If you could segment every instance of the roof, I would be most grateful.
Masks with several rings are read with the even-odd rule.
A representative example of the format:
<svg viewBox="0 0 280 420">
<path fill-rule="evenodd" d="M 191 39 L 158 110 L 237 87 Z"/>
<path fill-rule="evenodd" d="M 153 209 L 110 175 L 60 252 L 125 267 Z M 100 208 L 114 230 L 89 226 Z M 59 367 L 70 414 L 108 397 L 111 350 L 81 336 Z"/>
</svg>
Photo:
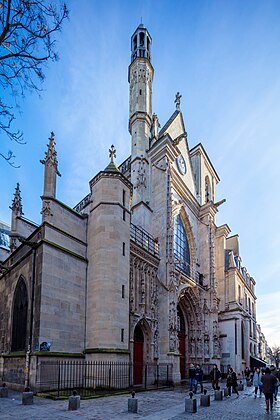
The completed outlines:
<svg viewBox="0 0 280 420">
<path fill-rule="evenodd" d="M 162 128 L 159 133 L 159 137 L 163 135 L 167 130 L 168 128 L 176 118 L 180 112 L 179 110 L 175 110 L 174 112 L 166 123 Z"/>
</svg>

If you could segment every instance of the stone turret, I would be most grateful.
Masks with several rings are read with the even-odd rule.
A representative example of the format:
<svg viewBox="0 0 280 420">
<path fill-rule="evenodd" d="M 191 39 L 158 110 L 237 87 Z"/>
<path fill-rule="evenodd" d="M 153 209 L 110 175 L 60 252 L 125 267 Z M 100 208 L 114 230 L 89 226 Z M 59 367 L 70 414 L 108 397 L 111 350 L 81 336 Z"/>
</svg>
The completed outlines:
<svg viewBox="0 0 280 420">
<path fill-rule="evenodd" d="M 10 246 L 11 252 L 15 251 L 15 250 L 20 244 L 19 240 L 18 239 L 19 235 L 18 230 L 18 217 L 20 217 L 23 215 L 21 193 L 19 185 L 19 183 L 17 183 L 14 195 L 14 198 L 12 202 L 12 206 L 9 208 L 12 210 L 11 227 L 10 242 Z"/>
<path fill-rule="evenodd" d="M 130 206 L 131 184 L 127 179 L 118 169 L 114 160 L 116 153 L 115 147 L 111 145 L 110 154 L 111 161 L 108 166 L 90 181 L 90 186 L 93 198 L 88 223 L 88 275 L 87 298 L 87 345 L 86 352 L 90 360 L 92 354 L 95 360 L 115 360 L 116 354 L 123 353 L 123 360 L 128 361 L 129 335 L 129 283 L 130 261 Z"/>
</svg>

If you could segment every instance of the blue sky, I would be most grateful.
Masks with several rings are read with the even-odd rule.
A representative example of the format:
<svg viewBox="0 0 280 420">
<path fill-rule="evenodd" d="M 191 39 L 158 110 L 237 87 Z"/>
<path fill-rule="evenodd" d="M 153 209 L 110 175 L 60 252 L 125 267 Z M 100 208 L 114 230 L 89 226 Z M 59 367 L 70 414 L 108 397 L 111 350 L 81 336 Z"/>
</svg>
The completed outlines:
<svg viewBox="0 0 280 420">
<path fill-rule="evenodd" d="M 280 1 L 223 0 L 163 1 L 149 0 L 121 1 L 69 0 L 70 18 L 58 38 L 59 62 L 49 64 L 41 98 L 34 94 L 27 94 L 21 105 L 21 111 L 14 126 L 23 129 L 27 144 L 23 146 L 12 144 L 0 133 L 1 152 L 12 148 L 21 169 L 13 169 L 0 159 L 0 220 L 10 221 L 10 205 L 16 183 L 20 182 L 25 216 L 39 223 L 43 182 L 43 167 L 38 161 L 43 158 L 51 131 L 55 132 L 60 172 L 63 176 L 58 179 L 57 197 L 72 207 L 88 193 L 88 181 L 108 164 L 108 149 L 113 142 L 117 150 L 117 162 L 121 163 L 130 154 L 130 137 L 128 131 L 128 87 L 127 74 L 130 61 L 130 37 L 142 18 L 153 39 L 152 60 L 155 71 L 153 87 L 153 110 L 158 116 L 162 126 L 174 110 L 174 98 L 177 91 L 182 94 L 181 107 L 184 117 L 190 148 L 201 141 L 221 179 L 217 192 L 219 199 L 226 198 L 226 203 L 219 208 L 218 224 L 228 223 L 233 233 L 239 233 L 242 262 L 257 282 L 257 316 L 270 345 L 280 342 L 280 288 L 279 284 L 280 260 L 278 254 L 280 243 L 278 216 L 280 197 L 278 190 L 280 141 L 279 136 L 280 112 Z"/>
</svg>

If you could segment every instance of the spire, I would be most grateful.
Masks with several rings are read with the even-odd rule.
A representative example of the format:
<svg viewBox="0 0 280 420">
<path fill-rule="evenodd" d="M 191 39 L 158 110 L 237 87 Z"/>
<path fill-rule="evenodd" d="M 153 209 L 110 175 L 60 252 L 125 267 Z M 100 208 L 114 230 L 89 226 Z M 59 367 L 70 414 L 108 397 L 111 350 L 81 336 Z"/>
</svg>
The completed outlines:
<svg viewBox="0 0 280 420">
<path fill-rule="evenodd" d="M 17 183 L 14 195 L 14 198 L 12 202 L 12 206 L 10 208 L 16 216 L 21 216 L 24 214 L 22 210 L 21 196 L 20 194 L 21 192 L 19 187 L 19 183 Z"/>
<path fill-rule="evenodd" d="M 181 96 L 179 92 L 176 93 L 178 94 L 176 94 L 174 103 L 176 104 L 176 110 L 180 111 L 180 102 L 182 95 Z"/>
<path fill-rule="evenodd" d="M 51 132 L 51 136 L 49 139 L 49 143 L 47 146 L 48 148 L 46 153 L 45 151 L 45 158 L 44 160 L 40 160 L 41 163 L 45 165 L 50 165 L 54 167 L 58 176 L 61 176 L 57 168 L 58 164 L 57 155 L 57 153 L 55 149 L 55 144 L 54 132 Z"/>
<path fill-rule="evenodd" d="M 111 148 L 109 150 L 109 156 L 111 159 L 110 163 L 109 164 L 105 169 L 104 171 L 107 172 L 120 172 L 116 165 L 114 160 L 116 157 L 116 150 L 114 146 L 115 145 L 111 145 Z"/>
</svg>

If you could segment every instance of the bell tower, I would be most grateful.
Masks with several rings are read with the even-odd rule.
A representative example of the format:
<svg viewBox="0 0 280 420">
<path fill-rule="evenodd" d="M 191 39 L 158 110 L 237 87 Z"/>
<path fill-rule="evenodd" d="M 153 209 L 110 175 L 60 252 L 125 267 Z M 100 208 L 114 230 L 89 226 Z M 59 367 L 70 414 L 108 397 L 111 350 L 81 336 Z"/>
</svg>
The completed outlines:
<svg viewBox="0 0 280 420">
<path fill-rule="evenodd" d="M 150 144 L 152 121 L 152 85 L 154 70 L 151 63 L 151 48 L 152 40 L 148 31 L 142 23 L 137 28 L 131 38 L 131 63 L 129 67 L 129 72 L 128 79 L 130 86 L 129 131 L 131 135 L 131 181 L 133 185 L 132 214 L 132 219 L 133 223 L 141 225 L 148 230 L 148 220 L 150 220 L 150 187 L 150 169 L 147 154 Z"/>
</svg>

